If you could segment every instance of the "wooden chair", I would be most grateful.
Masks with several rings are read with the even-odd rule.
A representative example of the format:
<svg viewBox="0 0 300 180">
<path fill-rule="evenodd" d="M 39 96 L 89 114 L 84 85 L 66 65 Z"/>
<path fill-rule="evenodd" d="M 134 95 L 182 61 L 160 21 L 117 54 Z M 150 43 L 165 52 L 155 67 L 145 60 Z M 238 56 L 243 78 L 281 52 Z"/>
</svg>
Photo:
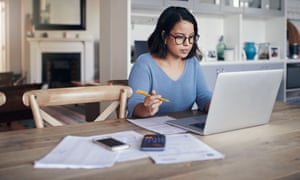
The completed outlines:
<svg viewBox="0 0 300 180">
<path fill-rule="evenodd" d="M 111 80 L 107 81 L 107 84 L 110 85 L 126 85 L 127 87 L 128 83 L 128 80 L 126 79 L 120 79 L 116 80 Z"/>
<path fill-rule="evenodd" d="M 119 107 L 120 109 L 118 117 L 121 118 L 126 118 L 126 107 L 127 99 L 132 96 L 132 89 L 128 86 L 124 86 L 118 85 L 114 86 L 108 85 L 103 86 L 87 86 L 81 87 L 59 88 L 35 90 L 24 93 L 23 98 L 23 103 L 27 106 L 31 107 L 34 118 L 35 124 L 37 128 L 43 128 L 44 126 L 43 119 L 48 123 L 53 126 L 58 126 L 63 124 L 41 109 L 40 107 L 47 106 L 53 106 L 75 104 L 89 103 L 102 102 L 111 102 L 111 104 L 102 112 L 99 115 L 94 121 L 103 121 L 113 112 Z"/>
<path fill-rule="evenodd" d="M 5 104 L 6 100 L 6 97 L 4 93 L 0 92 L 0 106 L 4 104 Z"/>
</svg>

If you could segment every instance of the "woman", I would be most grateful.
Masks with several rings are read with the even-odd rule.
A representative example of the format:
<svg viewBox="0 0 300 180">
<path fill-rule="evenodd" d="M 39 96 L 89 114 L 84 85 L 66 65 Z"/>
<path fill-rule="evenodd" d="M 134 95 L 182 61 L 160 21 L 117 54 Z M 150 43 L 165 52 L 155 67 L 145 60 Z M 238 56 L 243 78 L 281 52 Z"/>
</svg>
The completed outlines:
<svg viewBox="0 0 300 180">
<path fill-rule="evenodd" d="M 129 78 L 129 86 L 135 91 L 139 89 L 149 92 L 152 96 L 143 96 L 135 93 L 128 101 L 128 117 L 147 117 L 164 113 L 191 110 L 194 103 L 197 103 L 199 110 L 204 112 L 208 112 L 211 97 L 211 93 L 208 88 L 197 58 L 195 56 L 198 49 L 197 42 L 199 37 L 198 32 L 197 23 L 194 17 L 187 9 L 180 7 L 169 7 L 163 11 L 159 18 L 155 29 L 148 40 L 149 53 L 146 53 L 139 56 L 132 69 Z M 171 102 L 161 102 L 161 97 L 167 98 Z"/>
</svg>

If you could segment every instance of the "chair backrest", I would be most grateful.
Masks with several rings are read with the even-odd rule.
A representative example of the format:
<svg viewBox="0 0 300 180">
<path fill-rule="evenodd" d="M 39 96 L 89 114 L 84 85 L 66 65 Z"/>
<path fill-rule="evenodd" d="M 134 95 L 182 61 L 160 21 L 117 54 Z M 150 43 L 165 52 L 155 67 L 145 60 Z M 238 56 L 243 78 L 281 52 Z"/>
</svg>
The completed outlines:
<svg viewBox="0 0 300 180">
<path fill-rule="evenodd" d="M 111 80 L 107 81 L 107 84 L 110 85 L 126 85 L 127 86 L 128 84 L 128 80 L 126 79 L 119 79 L 115 80 Z"/>
<path fill-rule="evenodd" d="M 6 100 L 6 97 L 4 93 L 0 92 L 0 106 L 4 104 L 5 104 Z"/>
<path fill-rule="evenodd" d="M 36 127 L 39 128 L 44 128 L 43 120 L 53 126 L 58 126 L 63 124 L 41 109 L 40 107 L 47 106 L 53 106 L 75 104 L 102 102 L 111 102 L 111 104 L 102 112 L 99 115 L 94 121 L 100 121 L 104 120 L 113 112 L 118 108 L 120 108 L 118 118 L 126 118 L 126 107 L 127 99 L 132 96 L 132 90 L 129 86 L 117 85 L 113 86 L 109 85 L 105 85 L 103 86 L 87 86 L 81 87 L 59 88 L 35 90 L 24 93 L 23 98 L 23 103 L 27 106 L 31 107 Z"/>
</svg>

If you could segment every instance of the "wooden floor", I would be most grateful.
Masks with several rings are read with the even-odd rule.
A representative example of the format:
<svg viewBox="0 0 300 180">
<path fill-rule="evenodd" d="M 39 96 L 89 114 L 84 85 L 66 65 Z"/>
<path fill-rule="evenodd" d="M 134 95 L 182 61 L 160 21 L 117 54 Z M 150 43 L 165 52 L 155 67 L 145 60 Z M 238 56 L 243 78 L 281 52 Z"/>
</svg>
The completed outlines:
<svg viewBox="0 0 300 180">
<path fill-rule="evenodd" d="M 67 106 L 63 106 L 49 107 L 43 108 L 44 110 L 57 119 L 61 121 L 66 124 L 74 124 L 86 122 L 85 120 L 84 109 L 84 105 L 69 105 Z M 23 119 L 25 120 L 16 121 L 12 121 L 8 123 L 0 123 L 0 132 L 7 131 L 17 130 L 35 128 L 34 122 L 33 119 Z"/>
</svg>

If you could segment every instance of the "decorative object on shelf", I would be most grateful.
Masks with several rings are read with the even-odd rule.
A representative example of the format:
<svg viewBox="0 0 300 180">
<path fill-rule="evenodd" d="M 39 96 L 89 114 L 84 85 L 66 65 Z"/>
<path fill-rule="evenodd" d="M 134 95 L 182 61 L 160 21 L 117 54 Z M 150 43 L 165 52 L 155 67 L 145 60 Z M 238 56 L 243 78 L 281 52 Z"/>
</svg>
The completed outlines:
<svg viewBox="0 0 300 180">
<path fill-rule="evenodd" d="M 299 47 L 298 43 L 293 43 L 289 45 L 290 58 L 295 59 L 297 59 L 299 56 Z"/>
<path fill-rule="evenodd" d="M 287 22 L 287 36 L 289 37 L 287 37 L 289 44 L 289 58 L 293 58 L 293 54 L 295 59 L 296 58 L 300 57 L 299 56 L 299 50 L 296 52 L 297 51 L 291 52 L 292 49 L 292 51 L 298 49 L 296 46 L 296 43 L 299 47 L 300 42 L 300 38 L 299 33 L 296 26 L 291 22 L 288 19 Z M 296 53 L 298 52 L 298 54 L 294 54 Z"/>
<path fill-rule="evenodd" d="M 235 52 L 234 48 L 226 48 L 224 51 L 224 60 L 227 61 L 234 61 L 235 59 L 234 54 L 235 56 Z"/>
<path fill-rule="evenodd" d="M 217 49 L 216 47 L 217 51 L 217 60 L 219 61 L 223 61 L 224 59 L 224 51 L 226 48 L 226 44 L 224 42 L 224 36 L 222 35 L 219 39 L 219 43 L 217 45 Z"/>
<path fill-rule="evenodd" d="M 255 59 L 256 51 L 255 43 L 253 42 L 245 42 L 244 48 L 246 56 L 246 59 L 249 60 L 253 60 Z"/>
<path fill-rule="evenodd" d="M 67 32 L 63 32 L 62 36 L 63 34 L 63 38 L 74 38 L 71 33 Z"/>
<path fill-rule="evenodd" d="M 207 50 L 205 54 L 205 59 L 208 61 L 216 61 L 217 59 L 217 55 L 215 50 Z"/>
<path fill-rule="evenodd" d="M 48 38 L 48 34 L 49 33 L 45 32 L 41 34 L 41 37 L 46 38 Z"/>
<path fill-rule="evenodd" d="M 26 33 L 27 37 L 33 37 L 34 35 L 33 30 L 33 26 L 31 16 L 32 15 L 28 14 L 26 16 Z"/>
<path fill-rule="evenodd" d="M 280 58 L 280 47 L 278 46 L 271 46 L 273 45 L 269 46 L 269 56 L 270 60 L 279 60 Z"/>
<path fill-rule="evenodd" d="M 264 43 L 259 43 L 258 46 L 258 59 L 261 60 L 268 60 L 269 58 L 269 49 L 270 43 L 266 42 Z"/>
</svg>

